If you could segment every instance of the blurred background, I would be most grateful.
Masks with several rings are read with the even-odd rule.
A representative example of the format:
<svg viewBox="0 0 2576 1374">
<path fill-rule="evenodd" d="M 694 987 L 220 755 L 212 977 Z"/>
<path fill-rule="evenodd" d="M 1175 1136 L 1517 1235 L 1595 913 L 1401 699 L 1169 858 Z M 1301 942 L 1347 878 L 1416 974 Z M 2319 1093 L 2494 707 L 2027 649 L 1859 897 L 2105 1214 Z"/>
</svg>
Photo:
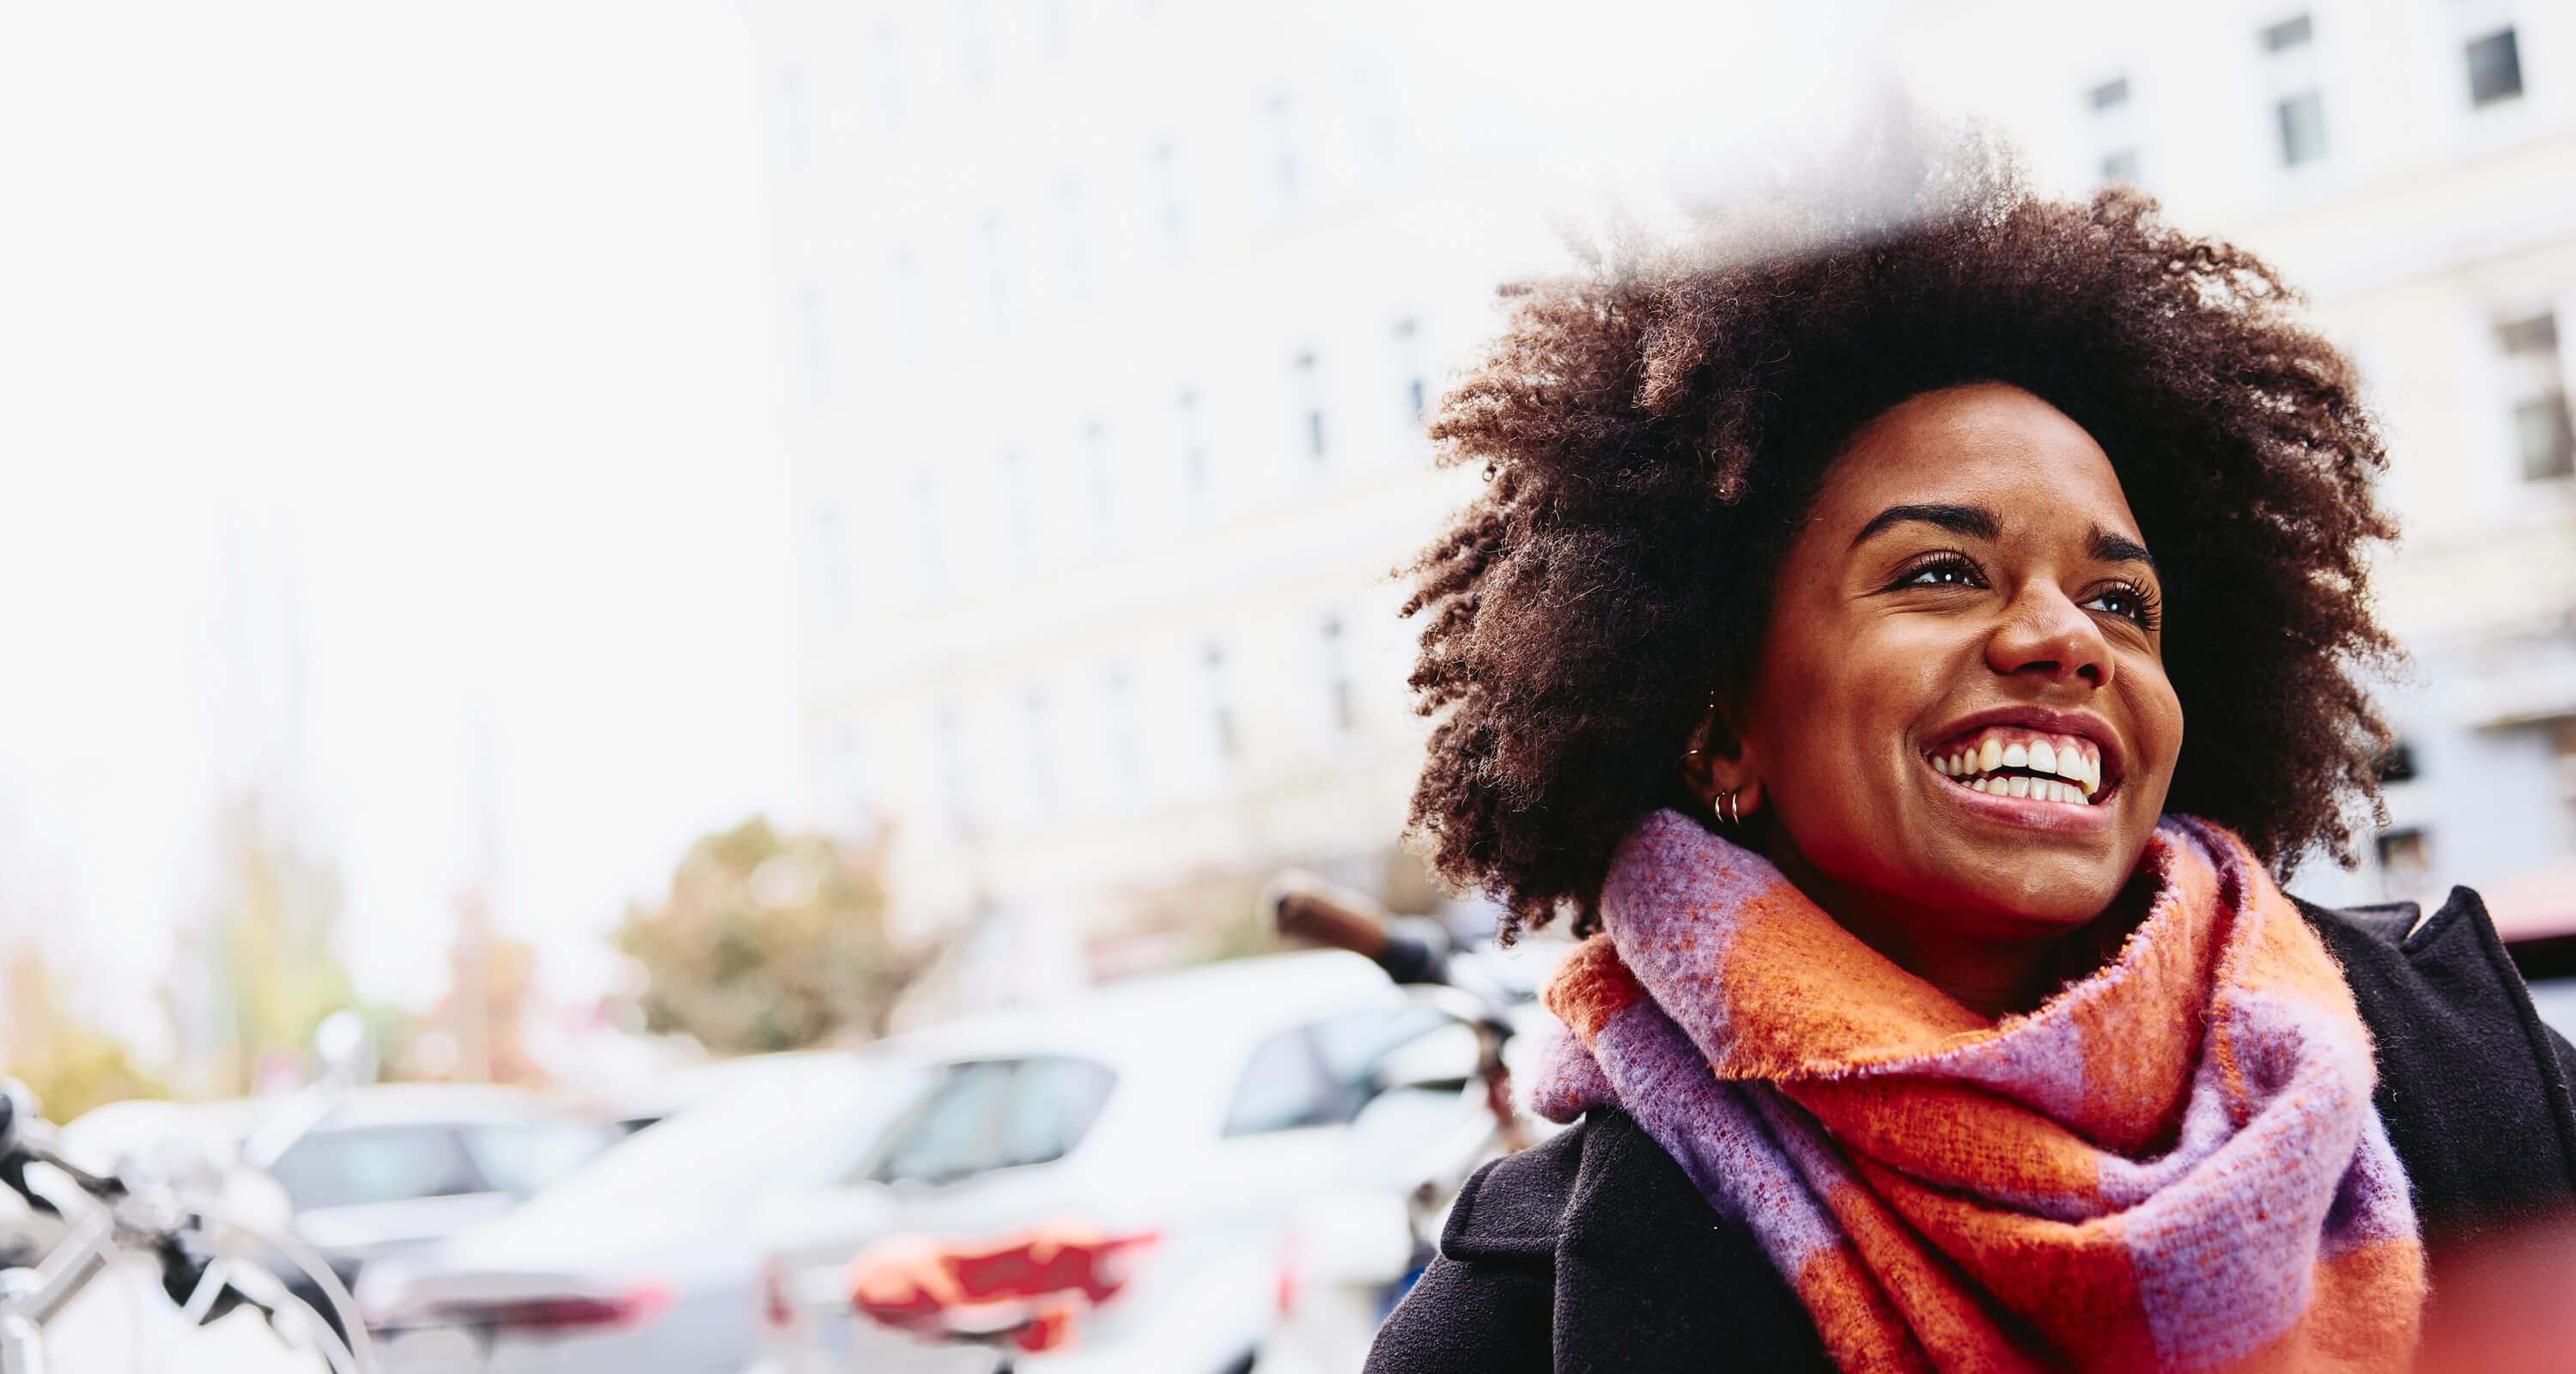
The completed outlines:
<svg viewBox="0 0 2576 1374">
<path fill-rule="evenodd" d="M 2576 452 L 2562 324 L 2576 319 L 2576 11 L 2534 0 L 2180 0 L 2151 7 L 2005 3 L 1555 6 L 1451 0 L 554 0 L 410 5 L 17 5 L 0 14 L 0 396 L 0 1061 L 64 1121 L 124 1099 L 174 1099 L 235 1155 L 259 1108 L 331 1077 L 315 1028 L 354 1010 L 377 1086 L 332 1107 L 350 1150 L 271 1168 L 297 1217 L 402 1203 L 321 1234 L 348 1257 L 402 1250 L 415 1284 L 364 1293 L 391 1332 L 463 1326 L 500 1368 L 509 1330 L 670 1331 L 699 1290 L 741 1319 L 673 1369 L 773 1361 L 855 1359 L 840 1265 L 888 1234 L 1001 1235 L 1077 1212 L 1080 1234 L 1155 1242 L 1209 1275 L 1247 1254 L 1257 1314 L 1116 1368 L 1351 1367 L 1402 1263 L 1372 1278 L 1368 1202 L 1297 1224 L 1283 1210 L 1340 1189 L 1388 1087 L 1474 1090 L 1480 1050 L 1440 1035 L 1520 1013 L 1548 951 L 1479 951 L 1488 914 L 1440 893 L 1397 841 L 1425 727 L 1408 709 L 1399 566 L 1476 481 L 1430 467 L 1423 412 L 1501 318 L 1494 291 L 1626 226 L 1670 227 L 1820 156 L 1894 93 L 2004 130 L 2053 193 L 2124 182 L 2279 264 L 2361 368 L 2392 443 L 2386 496 L 2407 527 L 2377 585 L 2413 662 L 2384 689 L 2401 737 L 2358 869 L 2311 863 L 2293 890 L 2332 904 L 2483 892 L 2509 940 L 2561 950 L 2576 925 Z M 595 1229 L 680 1179 L 701 1181 L 725 1277 L 619 1274 L 530 1313 L 432 1284 L 546 1232 L 473 1236 L 573 1190 L 553 1229 Z M 1295 865 L 1485 968 L 1463 1009 L 1345 955 L 1286 955 L 1261 885 Z M 1114 1198 L 1189 1172 L 1177 1139 L 1204 1124 L 1212 1153 L 1341 1131 L 1311 1165 L 1262 1156 L 1285 1200 L 1216 1240 Z M 790 1146 L 789 1122 L 817 1138 L 793 1207 L 715 1164 Z M 1294 1337 L 1297 1274 L 1315 1256 L 1367 1296 Z M 635 1164 L 605 1141 L 712 1101 L 711 1124 Z M 1138 1180 L 1060 1178 L 1102 1139 Z M 1116 1304 L 1095 1298 L 1097 1335 L 1031 1359 L 1119 1348 Z M 1370 1186 L 1421 1212 L 1439 1167 Z M 103 1142 L 168 1134 L 131 1108 Z M 1116 1084 L 1163 1084 L 1130 1125 Z M 2542 987 L 2544 1014 L 2576 1020 L 2564 983 Z"/>
</svg>

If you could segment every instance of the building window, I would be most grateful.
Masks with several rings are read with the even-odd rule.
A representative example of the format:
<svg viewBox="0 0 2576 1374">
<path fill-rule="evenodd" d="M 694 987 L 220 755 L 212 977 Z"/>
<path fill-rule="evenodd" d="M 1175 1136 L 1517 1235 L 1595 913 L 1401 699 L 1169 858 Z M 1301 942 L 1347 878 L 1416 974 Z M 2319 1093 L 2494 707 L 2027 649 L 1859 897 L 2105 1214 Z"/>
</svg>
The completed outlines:
<svg viewBox="0 0 2576 1374">
<path fill-rule="evenodd" d="M 2388 830 L 2380 833 L 2376 839 L 2377 855 L 2383 874 L 2399 880 L 2419 878 L 2430 869 L 2429 848 L 2425 832 L 2419 828 L 2408 827 Z"/>
<path fill-rule="evenodd" d="M 1043 687 L 1031 686 L 1024 695 L 1022 704 L 1025 735 L 1021 765 L 1021 777 L 1032 812 L 1040 819 L 1052 818 L 1059 813 L 1061 801 L 1060 783 L 1056 761 L 1056 736 L 1051 702 Z"/>
<path fill-rule="evenodd" d="M 2309 90 L 2296 96 L 2276 103 L 2276 111 L 2283 167 L 2295 167 L 2322 160 L 2325 154 L 2324 118 L 2320 92 Z"/>
<path fill-rule="evenodd" d="M 1241 742 L 1231 694 L 1227 656 L 1222 647 L 1212 644 L 1204 647 L 1201 656 L 1202 683 L 1209 714 L 1210 736 L 1214 755 L 1220 764 L 1230 764 L 1240 757 Z"/>
<path fill-rule="evenodd" d="M 958 708 L 953 702 L 941 702 L 937 708 L 934 723 L 934 747 L 941 788 L 941 800 L 950 828 L 961 837 L 972 832 L 974 818 L 974 802 L 964 729 Z"/>
<path fill-rule="evenodd" d="M 827 623 L 845 627 L 854 617 L 854 590 L 847 525 L 838 506 L 826 504 L 813 514 L 813 570 L 818 604 Z"/>
<path fill-rule="evenodd" d="M 2281 166 L 2292 169 L 2322 160 L 2327 153 L 2325 119 L 2311 16 L 2303 13 L 2261 29 L 2260 39 Z"/>
<path fill-rule="evenodd" d="M 992 74 L 992 54 L 986 0 L 957 0 L 961 62 L 965 80 L 970 89 L 980 90 L 989 84 Z"/>
<path fill-rule="evenodd" d="M 887 273 L 888 321 L 891 347 L 898 357 L 918 357 L 924 348 L 924 313 L 920 266 L 916 255 L 911 250 L 900 250 L 889 259 Z"/>
<path fill-rule="evenodd" d="M 839 830 L 847 836 L 865 839 L 875 828 L 875 796 L 864 737 L 856 727 L 844 727 L 836 733 L 829 754 L 827 814 L 833 817 Z"/>
<path fill-rule="evenodd" d="M 2571 420 L 2558 328 L 2554 313 L 2543 312 L 2498 324 L 2496 338 L 2520 471 L 2524 480 L 2534 482 L 2564 479 L 2576 474 L 2576 434 L 2571 434 Z"/>
<path fill-rule="evenodd" d="M 1148 153 L 1148 183 L 1157 235 L 1165 259 L 1170 262 L 1180 261 L 1186 254 L 1185 195 L 1179 148 L 1167 139 L 1154 145 Z"/>
<path fill-rule="evenodd" d="M 1025 568 L 1034 559 L 1036 540 L 1035 516 L 1028 457 L 1022 449 L 1014 447 L 1001 454 L 999 471 L 1006 541 L 1013 565 Z"/>
<path fill-rule="evenodd" d="M 1141 796 L 1144 773 L 1143 738 L 1133 682 L 1123 669 L 1111 668 L 1102 679 L 1102 695 L 1105 736 L 1114 791 L 1122 801 L 1132 802 Z"/>
<path fill-rule="evenodd" d="M 871 70 L 875 109 L 880 124 L 888 130 L 901 124 L 904 111 L 904 65 L 901 41 L 898 32 L 890 25 L 879 25 L 871 35 L 869 61 Z"/>
<path fill-rule="evenodd" d="M 1054 198 L 1058 236 L 1058 248 L 1065 298 L 1077 301 L 1089 298 L 1093 288 L 1093 265 L 1086 200 L 1080 183 L 1069 180 L 1058 184 Z"/>
<path fill-rule="evenodd" d="M 805 77 L 802 68 L 791 66 L 781 71 L 777 79 L 776 96 L 776 113 L 780 163 L 790 172 L 801 172 L 810 164 L 812 152 L 812 122 Z"/>
<path fill-rule="evenodd" d="M 2262 47 L 2267 54 L 2278 54 L 2306 47 L 2313 42 L 2313 30 L 2310 16 L 2304 13 L 2264 28 L 2261 35 Z"/>
<path fill-rule="evenodd" d="M 2396 741 L 2373 762 L 2373 770 L 2376 780 L 2382 783 L 2395 783 L 2413 781 L 2419 775 L 2409 742 L 2401 739 Z"/>
<path fill-rule="evenodd" d="M 1293 98 L 1281 93 L 1265 101 L 1262 111 L 1262 124 L 1269 163 L 1268 180 L 1274 213 L 1283 216 L 1294 210 L 1303 194 L 1304 169 L 1302 165 L 1297 110 Z"/>
<path fill-rule="evenodd" d="M 2086 94 L 2089 130 L 2099 180 L 2106 184 L 2134 184 L 2139 172 L 2131 88 L 2124 74 L 2091 87 Z"/>
<path fill-rule="evenodd" d="M 1357 718 L 1354 683 L 1352 678 L 1345 625 L 1339 616 L 1327 616 L 1320 624 L 1320 652 L 1324 678 L 1327 721 L 1336 733 L 1348 733 L 1356 728 Z"/>
<path fill-rule="evenodd" d="M 1326 419 L 1319 360 L 1315 351 L 1308 349 L 1296 355 L 1291 364 L 1291 392 L 1296 424 L 1298 445 L 1311 462 L 1320 464 L 1327 455 Z"/>
<path fill-rule="evenodd" d="M 1194 389 L 1185 387 L 1177 392 L 1174 402 L 1174 436 L 1182 489 L 1186 504 L 1194 509 L 1204 504 L 1211 489 L 1210 459 L 1205 411 L 1201 395 Z"/>
<path fill-rule="evenodd" d="M 831 372 L 827 300 L 821 288 L 808 285 L 797 292 L 794 305 L 797 356 L 801 386 L 807 401 L 819 401 L 830 393 Z"/>
<path fill-rule="evenodd" d="M 1094 547 L 1105 547 L 1116 532 L 1118 511 L 1114 459 L 1106 424 L 1096 420 L 1085 424 L 1078 437 L 1081 470 L 1090 537 Z"/>
<path fill-rule="evenodd" d="M 2518 98 L 2524 92 L 2516 30 L 2507 27 L 2470 41 L 2465 46 L 2464 55 L 2472 107 L 2482 109 L 2493 104 Z"/>
<path fill-rule="evenodd" d="M 977 250 L 983 274 L 988 325 L 996 333 L 1008 327 L 1012 298 L 1008 247 L 1002 219 L 998 213 L 988 213 L 979 222 L 977 229 Z"/>
<path fill-rule="evenodd" d="M 942 504 L 936 476 L 925 472 L 915 476 L 912 491 L 912 521 L 914 526 L 918 583 L 924 594 L 936 593 L 946 588 L 948 575 L 942 516 Z"/>
<path fill-rule="evenodd" d="M 1034 0 L 1037 33 L 1041 50 L 1050 55 L 1063 55 L 1070 46 L 1070 22 L 1066 0 Z"/>
<path fill-rule="evenodd" d="M 1418 321 L 1409 317 L 1397 321 L 1391 331 L 1396 377 L 1398 412 L 1408 431 L 1421 425 L 1427 408 L 1427 371 Z"/>
</svg>

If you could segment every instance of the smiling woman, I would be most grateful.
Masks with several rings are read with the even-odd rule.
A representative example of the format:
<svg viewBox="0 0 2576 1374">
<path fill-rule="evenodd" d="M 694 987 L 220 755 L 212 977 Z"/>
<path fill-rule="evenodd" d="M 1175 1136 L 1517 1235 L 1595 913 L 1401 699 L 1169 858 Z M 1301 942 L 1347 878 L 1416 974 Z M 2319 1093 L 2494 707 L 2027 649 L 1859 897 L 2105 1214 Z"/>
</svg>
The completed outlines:
<svg viewBox="0 0 2576 1374">
<path fill-rule="evenodd" d="M 1441 870 L 1502 900 L 1515 930 L 1566 917 L 1585 941 L 1547 991 L 1566 1032 L 1535 1092 L 1540 1111 L 1577 1127 L 1476 1177 L 1453 1207 L 1440 1258 L 1382 1331 L 1369 1368 L 2404 1369 L 2413 1357 L 2429 1273 L 2492 1229 L 2576 1206 L 2575 1052 L 2540 1026 L 2473 893 L 2436 912 L 2319 910 L 2277 886 L 2310 850 L 2346 852 L 2386 737 L 2358 674 L 2391 647 L 2367 609 L 2367 546 L 2394 533 L 2370 492 L 2383 456 L 2344 360 L 2294 318 L 2283 282 L 2248 254 L 2171 230 L 2131 191 L 2066 205 L 2030 197 L 1996 155 L 1972 151 L 1925 175 L 1918 213 L 1896 226 L 1829 214 L 1719 241 L 1586 279 L 1521 287 L 1511 325 L 1432 426 L 1449 460 L 1482 466 L 1489 486 L 1417 566 L 1424 649 L 1412 680 L 1438 724 L 1415 798 L 1415 828 Z"/>
</svg>

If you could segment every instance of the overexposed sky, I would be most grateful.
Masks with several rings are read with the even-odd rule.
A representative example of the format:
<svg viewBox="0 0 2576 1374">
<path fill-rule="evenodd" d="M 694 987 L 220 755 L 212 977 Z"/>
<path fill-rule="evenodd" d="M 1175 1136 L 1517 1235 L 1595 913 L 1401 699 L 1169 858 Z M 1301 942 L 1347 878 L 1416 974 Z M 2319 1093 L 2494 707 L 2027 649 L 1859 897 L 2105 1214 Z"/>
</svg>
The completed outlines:
<svg viewBox="0 0 2576 1374">
<path fill-rule="evenodd" d="M 247 778 L 294 786 L 299 829 L 346 879 L 346 952 L 365 994 L 420 1006 L 443 989 L 453 894 L 479 872 L 488 811 L 501 926 L 538 944 L 543 978 L 560 995 L 595 993 L 610 969 L 602 937 L 629 898 L 651 894 L 692 837 L 760 808 L 794 817 L 793 545 L 781 445 L 763 177 L 769 87 L 732 0 L 468 0 L 438 3 L 89 1 L 0 7 L 0 571 L 0 937 L 36 932 L 122 1030 L 149 1037 L 172 930 L 208 900 L 214 806 Z M 1877 0 L 1822 10 L 1613 0 L 1571 27 L 1552 5 L 1428 0 L 1401 6 L 1319 3 L 1316 17 L 1398 57 L 1406 79 L 1467 110 L 1486 141 L 1560 162 L 1531 193 L 1584 219 L 1616 202 L 1645 211 L 1675 167 L 1761 169 L 1814 152 L 1859 101 Z"/>
<path fill-rule="evenodd" d="M 549 983 L 593 991 L 607 969 L 598 938 L 632 896 L 652 893 L 691 837 L 792 797 L 792 590 L 761 179 L 765 135 L 747 35 L 727 0 L 443 0 L 438 4 L 102 2 L 0 8 L 0 661 L 0 939 L 35 928 L 122 1028 L 143 1028 L 174 923 L 205 900 L 213 802 L 249 771 L 299 775 L 304 829 L 345 874 L 347 953 L 366 993 L 419 1004 L 442 988 L 451 895 L 477 868 L 481 797 L 498 833 L 500 923 L 537 943 Z M 286 701 L 301 701 L 302 739 L 283 738 Z M 285 643 L 301 644 L 301 677 L 279 671 Z"/>
</svg>

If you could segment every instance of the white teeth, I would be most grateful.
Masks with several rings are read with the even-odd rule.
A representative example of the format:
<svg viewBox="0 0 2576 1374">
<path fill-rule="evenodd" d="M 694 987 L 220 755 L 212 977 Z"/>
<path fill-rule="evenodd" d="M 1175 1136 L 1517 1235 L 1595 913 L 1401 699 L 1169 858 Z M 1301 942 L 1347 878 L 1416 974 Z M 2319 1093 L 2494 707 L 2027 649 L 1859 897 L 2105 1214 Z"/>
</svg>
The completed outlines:
<svg viewBox="0 0 2576 1374">
<path fill-rule="evenodd" d="M 2010 794 L 2017 798 L 2025 798 L 2029 796 L 2031 783 L 2031 779 L 2021 776 L 2014 776 L 2009 780 Z"/>
<path fill-rule="evenodd" d="M 2030 752 L 2022 743 L 2016 742 L 2005 747 L 2001 752 L 2000 763 L 2006 767 L 2024 767 L 2030 764 Z"/>
<path fill-rule="evenodd" d="M 1991 772 L 2001 764 L 2004 751 L 1999 741 L 1990 736 L 1983 744 L 1977 755 L 1977 770 L 1981 772 Z"/>
<path fill-rule="evenodd" d="M 1972 770 L 1972 760 L 1965 754 L 1951 756 L 1949 762 L 1954 776 L 1963 776 Z"/>
<path fill-rule="evenodd" d="M 2054 774 L 2057 770 L 2057 752 L 2047 741 L 2041 741 L 2030 746 L 2027 755 L 2028 766 L 2041 773 Z"/>
<path fill-rule="evenodd" d="M 2083 751 L 2073 741 L 2069 741 L 2057 751 L 2055 772 L 2071 781 L 2081 782 L 2087 771 Z"/>
</svg>

